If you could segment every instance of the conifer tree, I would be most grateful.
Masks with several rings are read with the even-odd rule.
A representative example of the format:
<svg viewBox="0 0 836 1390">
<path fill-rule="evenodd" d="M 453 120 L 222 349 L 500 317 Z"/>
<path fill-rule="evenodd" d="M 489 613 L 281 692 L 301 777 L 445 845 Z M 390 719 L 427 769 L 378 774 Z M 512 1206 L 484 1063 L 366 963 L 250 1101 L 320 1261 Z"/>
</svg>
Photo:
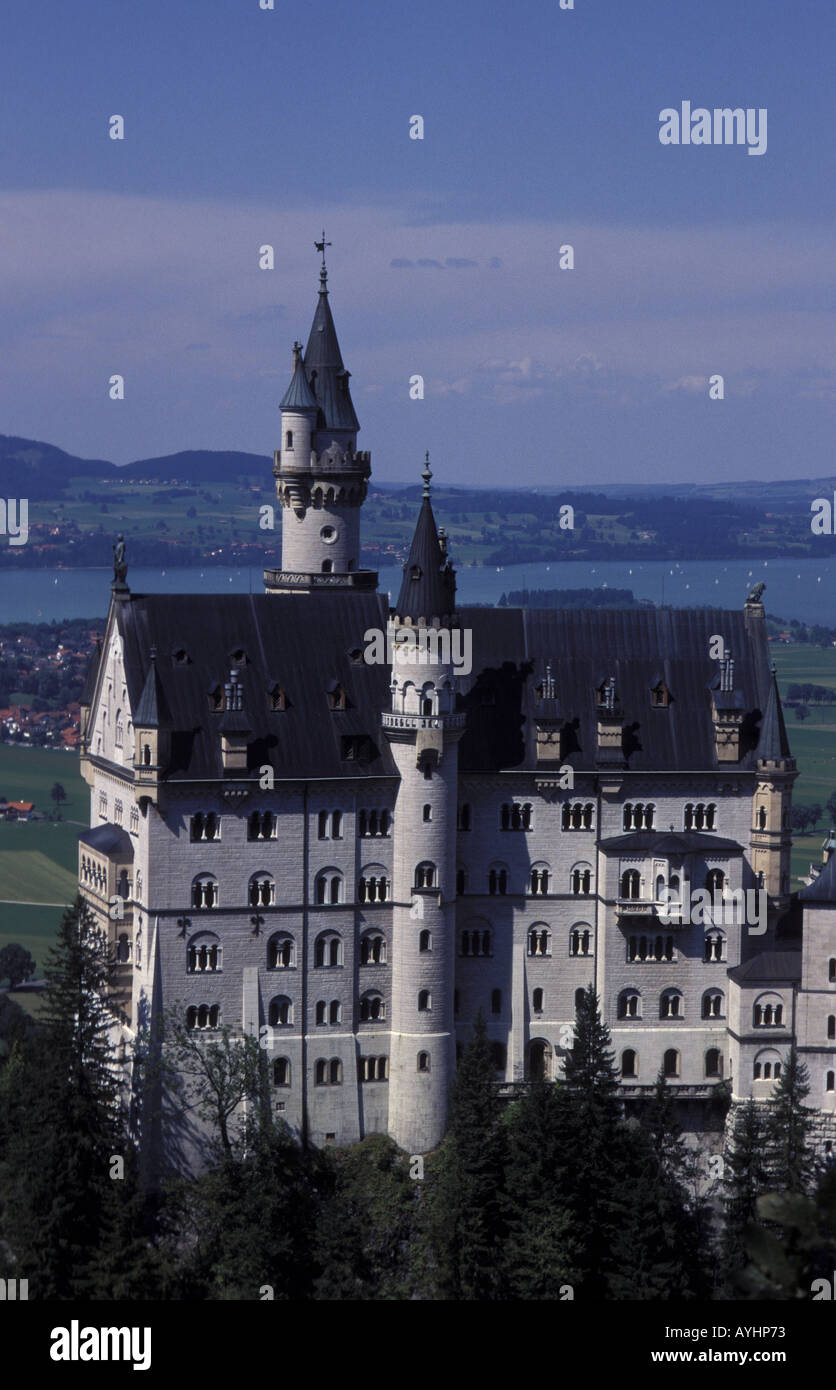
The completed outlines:
<svg viewBox="0 0 836 1390">
<path fill-rule="evenodd" d="M 784 1061 L 780 1076 L 773 1090 L 768 1109 L 767 1132 L 771 1186 L 782 1191 L 801 1194 L 808 1192 L 816 1176 L 817 1164 L 808 1140 L 811 1124 L 810 1112 L 803 1103 L 810 1091 L 808 1070 L 800 1060 L 794 1043 Z"/>
<path fill-rule="evenodd" d="M 573 1287 L 579 1280 L 573 1260 L 574 1248 L 571 1218 L 563 1199 L 566 1157 L 566 1096 L 562 1089 L 539 1077 L 510 1112 L 507 1122 L 508 1149 L 504 1206 L 507 1230 L 504 1252 L 508 1296 L 517 1299 L 559 1299 L 561 1287 Z"/>
<path fill-rule="evenodd" d="M 769 1186 L 767 1144 L 766 1107 L 750 1099 L 735 1111 L 724 1155 L 724 1228 L 721 1249 L 721 1276 L 725 1289 L 732 1294 L 736 1291 L 738 1277 L 746 1263 L 746 1235 L 757 1218 L 757 1199 Z"/>
<path fill-rule="evenodd" d="M 602 1020 L 595 988 L 590 985 L 578 1001 L 573 1045 L 566 1059 L 562 1084 L 567 1099 L 564 1194 L 570 1216 L 575 1262 L 585 1299 L 606 1297 L 609 1252 L 617 1236 L 620 1189 L 618 1138 L 621 1105 L 618 1096 L 618 1078 L 609 1030 Z"/>
<path fill-rule="evenodd" d="M 114 1196 L 110 1189 L 110 1157 L 124 1153 L 126 1144 L 113 1051 L 108 1037 L 113 1021 L 105 1002 L 109 973 L 107 942 L 94 926 L 90 912 L 80 900 L 65 913 L 47 965 L 46 1009 L 35 1041 L 26 1046 L 12 1096 L 6 1098 L 15 1121 L 9 1132 L 1 1185 L 7 1197 L 3 1228 L 20 1276 L 30 1279 L 30 1295 L 39 1299 L 96 1296 L 93 1271 L 107 1237 L 104 1209 Z"/>
<path fill-rule="evenodd" d="M 476 1020 L 473 1039 L 463 1052 L 451 1093 L 449 1128 L 438 1167 L 429 1216 L 429 1238 L 435 1254 L 435 1277 L 441 1297 L 468 1300 L 492 1299 L 502 1297 L 502 1246 L 504 1227 L 501 1202 L 504 1164 L 504 1137 L 494 1068 L 481 1011 Z"/>
</svg>

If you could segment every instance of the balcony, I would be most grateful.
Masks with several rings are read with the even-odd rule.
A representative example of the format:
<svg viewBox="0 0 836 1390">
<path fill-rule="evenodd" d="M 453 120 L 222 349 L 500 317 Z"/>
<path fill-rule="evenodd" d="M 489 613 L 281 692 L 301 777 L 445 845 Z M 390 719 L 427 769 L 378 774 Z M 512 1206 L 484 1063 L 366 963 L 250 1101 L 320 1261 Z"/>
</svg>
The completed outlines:
<svg viewBox="0 0 836 1390">
<path fill-rule="evenodd" d="M 416 730 L 456 730 L 465 728 L 466 715 L 462 713 L 454 713 L 427 716 L 417 714 L 383 713 L 382 718 L 382 727 L 386 729 L 411 731 Z"/>
</svg>

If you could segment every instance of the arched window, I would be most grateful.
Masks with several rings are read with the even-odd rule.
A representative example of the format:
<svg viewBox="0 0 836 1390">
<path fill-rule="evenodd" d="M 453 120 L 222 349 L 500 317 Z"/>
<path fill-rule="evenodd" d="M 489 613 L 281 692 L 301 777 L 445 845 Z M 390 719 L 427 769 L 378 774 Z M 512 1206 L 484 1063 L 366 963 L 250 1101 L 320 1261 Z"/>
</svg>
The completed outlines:
<svg viewBox="0 0 836 1390">
<path fill-rule="evenodd" d="M 222 968 L 222 948 L 218 938 L 214 933 L 205 932 L 197 934 L 190 939 L 187 956 L 187 973 L 217 972 Z"/>
<path fill-rule="evenodd" d="M 292 1002 L 287 996 L 281 995 L 271 999 L 268 1006 L 268 1024 L 272 1027 L 292 1026 L 293 1021 L 293 1007 Z"/>
<path fill-rule="evenodd" d="M 218 1004 L 212 1005 L 203 1004 L 189 1007 L 186 1012 L 186 1025 L 188 1029 L 199 1029 L 216 1028 L 220 1026 L 220 1008 Z"/>
<path fill-rule="evenodd" d="M 719 1049 L 715 1048 L 709 1048 L 705 1055 L 705 1074 L 706 1078 L 720 1078 L 722 1075 L 722 1055 Z"/>
<path fill-rule="evenodd" d="M 286 449 L 291 450 L 293 449 L 293 432 L 290 430 L 286 430 L 286 440 L 285 445 Z"/>
<path fill-rule="evenodd" d="M 423 929 L 419 934 L 419 953 L 426 953 L 432 951 L 432 937 L 431 932 L 427 929 Z"/>
<path fill-rule="evenodd" d="M 490 868 L 488 878 L 488 887 L 490 895 L 505 895 L 507 891 L 508 872 L 506 867 L 495 865 Z"/>
<path fill-rule="evenodd" d="M 702 1004 L 701 1015 L 703 1019 L 720 1018 L 724 1016 L 724 996 L 722 991 L 718 989 L 709 989 L 702 995 Z"/>
<path fill-rule="evenodd" d="M 753 1005 L 753 1026 L 758 1027 L 783 1027 L 783 999 L 778 993 L 768 992 L 758 996 Z"/>
<path fill-rule="evenodd" d="M 623 872 L 621 876 L 620 889 L 620 895 L 622 899 L 631 900 L 636 900 L 640 897 L 641 883 L 641 877 L 638 869 L 628 869 Z"/>
<path fill-rule="evenodd" d="M 418 995 L 418 1002 L 417 1006 L 419 1011 L 430 1011 L 432 1007 L 431 992 L 425 989 L 420 991 Z"/>
<path fill-rule="evenodd" d="M 625 1049 L 621 1055 L 621 1063 L 620 1068 L 622 1077 L 627 1079 L 636 1078 L 638 1074 L 637 1063 L 637 1053 L 632 1049 Z"/>
<path fill-rule="evenodd" d="M 530 873 L 530 892 L 532 896 L 545 896 L 549 894 L 550 872 L 548 866 L 543 864 L 539 864 L 532 866 Z"/>
<path fill-rule="evenodd" d="M 712 898 L 721 896 L 725 886 L 725 876 L 722 870 L 718 868 L 712 868 L 707 872 L 705 882 L 705 888 L 710 894 Z"/>
<path fill-rule="evenodd" d="M 284 1057 L 280 1057 L 273 1060 L 273 1085 L 276 1087 L 289 1087 L 291 1084 L 291 1066 L 290 1059 Z"/>
<path fill-rule="evenodd" d="M 343 902 L 343 882 L 342 875 L 339 870 L 332 868 L 327 868 L 322 870 L 317 874 L 315 882 L 315 901 L 317 905 L 334 905 Z"/>
<path fill-rule="evenodd" d="M 528 934 L 528 953 L 529 957 L 546 956 L 551 955 L 551 935 L 545 924 L 537 923 L 530 928 Z"/>
<path fill-rule="evenodd" d="M 621 990 L 618 999 L 618 1006 L 617 1015 L 619 1019 L 641 1018 L 641 997 L 639 991 L 632 988 Z"/>
<path fill-rule="evenodd" d="M 499 989 L 493 989 L 491 995 L 491 1010 L 492 1014 L 499 1015 L 502 1011 L 502 991 Z"/>
<path fill-rule="evenodd" d="M 530 1042 L 528 1055 L 530 1080 L 551 1080 L 553 1051 L 550 1044 L 545 1039 L 535 1039 Z"/>
<path fill-rule="evenodd" d="M 426 889 L 430 889 L 436 886 L 436 868 L 434 864 L 429 861 L 422 861 L 416 867 L 415 872 L 414 885 L 416 890 Z"/>
<path fill-rule="evenodd" d="M 386 902 L 389 898 L 390 886 L 384 865 L 373 864 L 364 867 L 358 882 L 358 900 L 361 904 Z"/>
<path fill-rule="evenodd" d="M 289 969 L 295 966 L 295 942 L 293 937 L 286 933 L 278 932 L 270 937 L 267 944 L 267 968 L 271 970 Z"/>
<path fill-rule="evenodd" d="M 589 866 L 578 864 L 571 870 L 570 881 L 571 891 L 573 895 L 586 895 L 590 893 L 591 889 L 591 870 Z"/>
<path fill-rule="evenodd" d="M 250 906 L 255 907 L 272 905 L 275 901 L 275 884 L 271 875 L 264 873 L 258 873 L 251 876 L 249 881 L 248 898 Z"/>
<path fill-rule="evenodd" d="M 753 1080 L 768 1080 L 773 1081 L 781 1077 L 782 1064 L 779 1053 L 773 1049 L 765 1049 L 756 1055 L 753 1065 Z"/>
<path fill-rule="evenodd" d="M 328 824 L 329 814 L 327 810 L 320 810 L 318 814 L 318 838 L 322 840 L 326 839 L 328 834 Z"/>
<path fill-rule="evenodd" d="M 316 939 L 314 947 L 314 965 L 318 968 L 330 968 L 342 966 L 342 938 L 335 933 L 324 932 L 320 934 Z"/>
<path fill-rule="evenodd" d="M 725 946 L 725 935 L 721 930 L 714 928 L 706 932 L 705 938 L 704 961 L 709 962 L 723 961 L 726 957 Z"/>
<path fill-rule="evenodd" d="M 678 989 L 667 989 L 662 991 L 659 1000 L 659 1018 L 682 1018 L 682 996 Z"/>
<path fill-rule="evenodd" d="M 574 1004 L 576 1015 L 583 1003 L 585 992 L 583 988 L 576 988 L 574 996 Z"/>
<path fill-rule="evenodd" d="M 532 999 L 532 1008 L 534 1013 L 542 1013 L 544 994 L 543 988 L 538 987 L 533 990 Z"/>
<path fill-rule="evenodd" d="M 217 880 L 210 874 L 202 874 L 195 877 L 192 883 L 192 907 L 196 909 L 212 909 L 218 906 L 219 897 Z"/>
<path fill-rule="evenodd" d="M 766 809 L 762 806 L 758 808 L 756 818 L 756 828 L 762 830 L 766 828 L 767 822 L 767 816 Z"/>
<path fill-rule="evenodd" d="M 385 1019 L 386 1013 L 384 998 L 378 992 L 368 991 L 361 997 L 359 1015 L 361 1022 L 379 1021 Z"/>
<path fill-rule="evenodd" d="M 432 807 L 430 803 L 423 804 L 422 817 L 424 823 L 428 823 L 432 821 Z"/>
<path fill-rule="evenodd" d="M 430 1071 L 430 1055 L 427 1051 L 418 1052 L 417 1059 L 417 1071 L 419 1072 L 426 1073 Z"/>
<path fill-rule="evenodd" d="M 384 964 L 386 960 L 386 940 L 381 932 L 366 932 L 360 939 L 360 965 L 371 965 Z"/>
<path fill-rule="evenodd" d="M 116 952 L 116 956 L 118 964 L 126 964 L 130 962 L 131 952 L 131 944 L 127 933 L 121 933 L 119 937 Z"/>
<path fill-rule="evenodd" d="M 664 1052 L 663 1067 L 663 1073 L 666 1078 L 677 1078 L 680 1074 L 680 1057 L 679 1052 L 675 1049 L 669 1049 Z"/>
<path fill-rule="evenodd" d="M 592 934 L 591 929 L 587 924 L 581 923 L 571 929 L 569 940 L 569 950 L 570 956 L 587 956 L 591 954 L 591 948 Z"/>
</svg>

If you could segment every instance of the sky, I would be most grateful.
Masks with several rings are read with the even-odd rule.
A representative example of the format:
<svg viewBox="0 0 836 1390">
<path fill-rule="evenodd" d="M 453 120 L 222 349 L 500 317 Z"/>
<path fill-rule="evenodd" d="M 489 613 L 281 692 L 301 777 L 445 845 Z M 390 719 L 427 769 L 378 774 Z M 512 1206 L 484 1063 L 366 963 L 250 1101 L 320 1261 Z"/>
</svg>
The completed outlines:
<svg viewBox="0 0 836 1390">
<path fill-rule="evenodd" d="M 45 440 L 78 455 L 122 462 L 199 447 L 270 454 L 280 441 L 278 403 L 289 379 L 293 339 L 307 340 L 319 279 L 314 241 L 325 227 L 332 308 L 376 482 L 416 482 L 428 448 L 438 481 L 455 485 L 510 483 L 553 488 L 582 483 L 798 478 L 832 476 L 836 396 L 836 259 L 834 163 L 836 8 L 832 0 L 576 0 L 568 11 L 556 0 L 420 0 L 273 0 L 141 0 L 6 0 L 0 56 L 0 433 Z M 739 145 L 661 145 L 659 112 L 682 105 L 767 109 L 767 152 L 756 157 Z M 109 399 L 111 375 L 124 376 L 125 400 Z M 258 268 L 261 246 L 274 246 L 274 269 Z M 709 399 L 709 377 L 723 377 L 724 399 Z M 124 140 L 109 138 L 112 115 L 124 117 Z M 413 115 L 424 118 L 424 140 L 408 138 Z M 409 399 L 412 376 L 424 377 L 424 399 Z M 574 247 L 574 270 L 559 268 L 563 245 Z"/>
</svg>

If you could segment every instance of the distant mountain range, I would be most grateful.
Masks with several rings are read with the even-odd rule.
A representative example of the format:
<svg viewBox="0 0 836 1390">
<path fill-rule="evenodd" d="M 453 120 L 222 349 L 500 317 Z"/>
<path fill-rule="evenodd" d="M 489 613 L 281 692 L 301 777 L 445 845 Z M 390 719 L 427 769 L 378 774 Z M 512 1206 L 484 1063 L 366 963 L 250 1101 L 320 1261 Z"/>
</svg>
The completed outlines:
<svg viewBox="0 0 836 1390">
<path fill-rule="evenodd" d="M 98 477 L 196 485 L 230 482 L 234 478 L 261 480 L 271 477 L 272 457 L 237 451 L 190 450 L 120 465 L 101 459 L 85 459 L 73 455 L 50 443 L 0 434 L 0 492 L 1 496 L 58 497 L 73 478 Z M 470 484 L 462 488 L 443 487 L 444 494 L 492 494 L 494 508 L 498 498 L 510 499 L 525 494 L 550 498 L 565 492 L 596 494 L 633 500 L 666 496 L 686 500 L 691 497 L 709 500 L 750 501 L 760 509 L 788 502 L 807 512 L 812 498 L 832 496 L 836 490 L 836 474 L 827 477 L 771 481 L 751 480 L 706 483 L 626 482 L 506 489 Z M 377 480 L 377 490 L 402 492 L 405 498 L 420 494 L 420 485 L 403 485 Z"/>
<path fill-rule="evenodd" d="M 836 536 L 811 534 L 811 502 L 836 493 L 836 477 L 769 482 L 675 483 L 658 482 L 594 484 L 559 488 L 436 485 L 433 490 L 435 508 L 460 564 L 506 565 L 558 560 L 781 558 L 836 555 Z M 132 564 L 213 565 L 278 563 L 280 528 L 260 529 L 263 506 L 275 504 L 271 457 L 236 451 L 190 450 L 119 466 L 103 459 L 81 459 L 51 444 L 0 434 L 0 499 L 29 499 L 29 538 L 24 546 L 0 545 L 0 565 L 39 568 L 108 565 L 113 537 L 120 530 L 130 537 Z M 396 484 L 376 478 L 364 510 L 363 560 L 371 566 L 403 562 L 409 550 L 422 487 Z"/>
</svg>

